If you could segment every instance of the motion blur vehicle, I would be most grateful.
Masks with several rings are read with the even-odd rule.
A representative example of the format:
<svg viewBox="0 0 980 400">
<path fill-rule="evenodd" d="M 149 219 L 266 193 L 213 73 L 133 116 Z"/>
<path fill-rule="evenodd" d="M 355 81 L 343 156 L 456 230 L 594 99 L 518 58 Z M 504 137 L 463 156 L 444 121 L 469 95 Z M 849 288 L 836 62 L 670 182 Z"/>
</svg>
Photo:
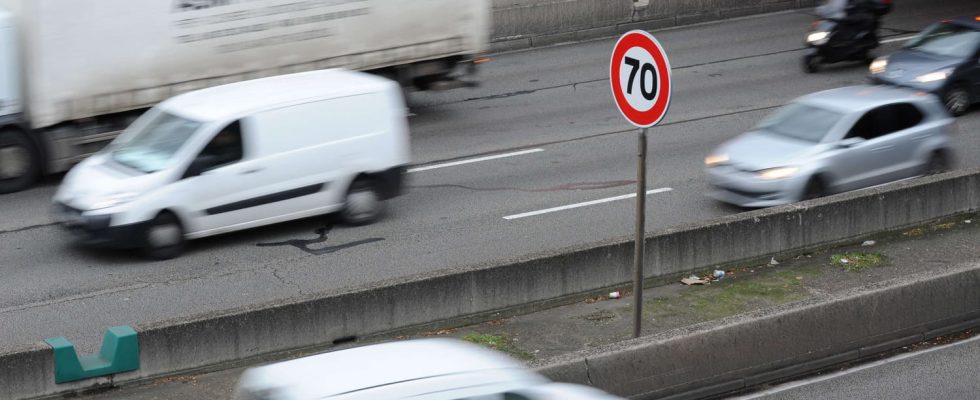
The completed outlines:
<svg viewBox="0 0 980 400">
<path fill-rule="evenodd" d="M 941 98 L 946 108 L 956 117 L 965 114 L 973 103 L 980 102 L 980 39 L 980 16 L 959 18 L 940 22 L 932 25 L 907 42 L 900 50 L 888 56 L 878 58 L 870 65 L 870 77 L 873 82 L 908 87 L 933 93 Z"/>
<path fill-rule="evenodd" d="M 350 224 L 368 224 L 382 214 L 382 201 L 400 194 L 404 170 L 410 159 L 407 113 L 400 85 L 387 79 L 365 73 L 334 69 L 279 76 L 209 88 L 173 97 L 148 111 L 105 149 L 82 162 L 67 174 L 53 199 L 58 219 L 84 243 L 99 246 L 141 248 L 153 259 L 173 258 L 180 253 L 187 240 L 337 211 Z"/>
<path fill-rule="evenodd" d="M 797 99 L 766 118 L 751 131 L 723 144 L 705 159 L 707 179 L 713 190 L 708 194 L 717 200 L 743 207 L 768 207 L 881 184 L 925 174 L 942 172 L 950 168 L 953 155 L 949 137 L 955 123 L 935 96 L 922 92 L 886 86 L 854 86 L 815 93 Z"/>
<path fill-rule="evenodd" d="M 473 344 L 452 339 L 424 339 L 386 343 L 326 353 L 249 369 L 242 374 L 234 395 L 234 400 L 387 400 L 402 399 L 425 400 L 624 400 L 593 388 L 571 384 L 553 383 L 505 356 Z"/>
<path fill-rule="evenodd" d="M 871 52 L 879 46 L 877 31 L 879 24 L 880 18 L 890 12 L 892 7 L 891 0 L 862 0 L 841 10 L 841 16 L 824 16 L 819 20 L 813 23 L 812 29 L 807 34 L 804 43 L 807 48 L 802 60 L 803 70 L 808 73 L 816 73 L 822 64 L 827 64 L 850 61 L 872 61 Z"/>
</svg>

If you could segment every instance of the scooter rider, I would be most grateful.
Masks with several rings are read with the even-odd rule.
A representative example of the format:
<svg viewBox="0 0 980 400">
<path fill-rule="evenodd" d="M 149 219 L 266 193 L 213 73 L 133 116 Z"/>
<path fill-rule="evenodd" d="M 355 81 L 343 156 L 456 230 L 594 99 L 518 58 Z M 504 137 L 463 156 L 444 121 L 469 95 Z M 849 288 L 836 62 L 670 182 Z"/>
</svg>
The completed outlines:
<svg viewBox="0 0 980 400">
<path fill-rule="evenodd" d="M 839 40 L 870 39 L 877 43 L 877 31 L 878 23 L 877 16 L 874 10 L 875 4 L 874 0 L 828 0 L 827 4 L 817 7 L 816 11 L 820 17 L 837 22 Z"/>
</svg>

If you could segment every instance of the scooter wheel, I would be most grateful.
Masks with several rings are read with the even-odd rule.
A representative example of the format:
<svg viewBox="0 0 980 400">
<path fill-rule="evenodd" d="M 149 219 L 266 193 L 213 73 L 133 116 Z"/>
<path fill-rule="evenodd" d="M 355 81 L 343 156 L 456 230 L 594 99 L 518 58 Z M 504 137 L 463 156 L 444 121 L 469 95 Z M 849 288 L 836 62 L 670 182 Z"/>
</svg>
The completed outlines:
<svg viewBox="0 0 980 400">
<path fill-rule="evenodd" d="M 820 64 L 821 60 L 820 56 L 816 55 L 805 55 L 802 60 L 802 65 L 804 72 L 809 73 L 815 73 L 819 71 Z"/>
</svg>

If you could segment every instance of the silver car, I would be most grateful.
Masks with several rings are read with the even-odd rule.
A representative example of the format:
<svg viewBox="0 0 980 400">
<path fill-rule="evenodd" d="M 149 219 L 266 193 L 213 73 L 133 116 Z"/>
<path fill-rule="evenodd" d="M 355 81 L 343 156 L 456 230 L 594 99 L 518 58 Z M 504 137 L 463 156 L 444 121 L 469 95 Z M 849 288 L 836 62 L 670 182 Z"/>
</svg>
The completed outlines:
<svg viewBox="0 0 980 400">
<path fill-rule="evenodd" d="M 950 168 L 953 157 L 949 136 L 956 124 L 935 96 L 914 90 L 883 86 L 854 86 L 819 92 L 799 98 L 769 116 L 751 131 L 723 144 L 705 159 L 707 178 L 712 190 L 708 195 L 720 201 L 743 207 L 768 207 L 881 184 L 925 174 L 942 172 Z"/>
</svg>

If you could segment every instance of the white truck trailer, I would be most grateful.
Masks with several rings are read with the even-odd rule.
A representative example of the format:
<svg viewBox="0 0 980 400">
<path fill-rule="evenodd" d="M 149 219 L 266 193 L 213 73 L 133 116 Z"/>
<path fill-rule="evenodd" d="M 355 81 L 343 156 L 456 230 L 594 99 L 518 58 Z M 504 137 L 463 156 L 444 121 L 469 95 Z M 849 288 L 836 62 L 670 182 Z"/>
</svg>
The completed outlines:
<svg viewBox="0 0 980 400">
<path fill-rule="evenodd" d="M 421 90 L 444 89 L 468 85 L 464 77 L 472 73 L 489 43 L 491 9 L 490 0 L 0 0 L 0 194 L 29 188 L 39 176 L 65 171 L 109 142 L 145 109 L 175 94 L 220 84 L 280 74 L 336 67 L 376 72 Z"/>
</svg>

